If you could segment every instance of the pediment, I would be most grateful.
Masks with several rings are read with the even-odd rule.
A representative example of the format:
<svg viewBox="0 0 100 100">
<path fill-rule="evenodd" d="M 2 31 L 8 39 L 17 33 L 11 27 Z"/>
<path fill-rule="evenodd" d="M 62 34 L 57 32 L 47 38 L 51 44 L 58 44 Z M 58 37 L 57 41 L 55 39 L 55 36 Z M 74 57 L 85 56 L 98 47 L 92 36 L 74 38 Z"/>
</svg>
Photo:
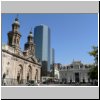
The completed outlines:
<svg viewBox="0 0 100 100">
<path fill-rule="evenodd" d="M 27 58 L 28 60 L 33 62 L 36 63 L 37 63 L 37 59 L 34 57 L 31 57 Z"/>
</svg>

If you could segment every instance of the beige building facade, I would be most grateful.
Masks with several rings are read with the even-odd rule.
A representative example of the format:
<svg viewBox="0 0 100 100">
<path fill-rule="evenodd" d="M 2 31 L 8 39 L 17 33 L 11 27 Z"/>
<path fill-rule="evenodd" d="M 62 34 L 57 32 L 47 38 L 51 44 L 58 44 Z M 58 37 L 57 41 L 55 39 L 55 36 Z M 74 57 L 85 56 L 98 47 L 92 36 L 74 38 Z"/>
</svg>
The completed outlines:
<svg viewBox="0 0 100 100">
<path fill-rule="evenodd" d="M 54 78 L 56 79 L 60 79 L 60 76 L 59 71 L 62 66 L 60 63 L 55 63 L 54 66 Z"/>
<path fill-rule="evenodd" d="M 18 20 L 18 19 L 17 17 L 12 25 L 12 31 L 8 32 L 8 44 L 2 45 L 2 86 L 4 82 L 7 85 L 18 85 L 22 84 L 24 85 L 30 80 L 34 80 L 36 82 L 40 81 L 41 75 L 41 62 L 37 61 L 39 60 L 35 57 L 35 46 L 32 33 L 31 30 L 27 38 L 27 43 L 25 43 L 24 47 L 24 51 L 21 51 L 20 46 L 20 41 L 21 35 L 19 31 L 20 24 Z"/>
<path fill-rule="evenodd" d="M 89 64 L 82 64 L 81 61 L 73 61 L 72 64 L 67 65 L 62 67 L 61 69 L 60 67 L 59 73 L 60 77 L 60 81 L 70 83 L 78 83 L 76 82 L 81 83 L 86 83 L 90 82 L 90 79 L 88 73 L 91 67 L 91 65 Z"/>
</svg>

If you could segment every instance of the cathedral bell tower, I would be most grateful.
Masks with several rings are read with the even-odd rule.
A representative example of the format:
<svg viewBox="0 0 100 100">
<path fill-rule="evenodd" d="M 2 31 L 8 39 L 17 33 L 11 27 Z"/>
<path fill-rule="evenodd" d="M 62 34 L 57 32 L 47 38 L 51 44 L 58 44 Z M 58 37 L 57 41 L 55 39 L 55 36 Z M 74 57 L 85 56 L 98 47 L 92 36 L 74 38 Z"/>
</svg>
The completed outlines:
<svg viewBox="0 0 100 100">
<path fill-rule="evenodd" d="M 33 55 L 34 57 L 35 53 L 35 44 L 34 44 L 32 31 L 31 30 L 27 38 L 27 43 L 25 43 L 24 48 L 25 52 L 27 50 L 28 51 L 28 55 Z"/>
<path fill-rule="evenodd" d="M 8 32 L 8 45 L 15 48 L 16 51 L 17 49 L 17 52 L 20 48 L 20 39 L 21 35 L 19 31 L 20 24 L 18 20 L 18 16 L 17 19 L 16 17 L 12 25 L 12 31 Z"/>
</svg>

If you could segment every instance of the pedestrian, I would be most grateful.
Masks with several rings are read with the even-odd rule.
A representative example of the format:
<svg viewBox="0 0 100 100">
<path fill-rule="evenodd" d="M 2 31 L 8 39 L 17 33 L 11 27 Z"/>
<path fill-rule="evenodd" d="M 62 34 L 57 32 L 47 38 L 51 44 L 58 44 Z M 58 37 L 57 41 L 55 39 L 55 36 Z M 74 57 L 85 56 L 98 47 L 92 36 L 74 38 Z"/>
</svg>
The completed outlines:
<svg viewBox="0 0 100 100">
<path fill-rule="evenodd" d="M 5 80 L 6 76 L 6 73 L 4 73 L 3 76 L 3 84 L 5 87 L 6 83 L 6 78 Z"/>
</svg>

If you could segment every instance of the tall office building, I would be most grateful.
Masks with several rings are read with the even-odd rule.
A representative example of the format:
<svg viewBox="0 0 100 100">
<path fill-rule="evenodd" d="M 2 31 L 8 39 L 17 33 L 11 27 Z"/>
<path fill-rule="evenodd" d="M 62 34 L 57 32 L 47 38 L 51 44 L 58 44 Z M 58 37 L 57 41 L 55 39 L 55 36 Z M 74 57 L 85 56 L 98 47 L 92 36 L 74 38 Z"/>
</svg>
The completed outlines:
<svg viewBox="0 0 100 100">
<path fill-rule="evenodd" d="M 40 26 L 36 26 L 34 29 L 34 40 L 36 47 L 35 46 L 36 52 L 35 53 L 37 58 L 41 61 L 42 61 L 42 65 L 41 74 L 43 76 L 47 76 L 48 75 L 48 71 L 50 71 L 50 30 L 48 26 L 44 25 L 38 25 Z"/>
<path fill-rule="evenodd" d="M 55 55 L 54 48 L 51 48 L 50 51 L 50 63 L 51 75 L 53 78 L 54 74 L 54 67 L 55 59 Z"/>
</svg>

